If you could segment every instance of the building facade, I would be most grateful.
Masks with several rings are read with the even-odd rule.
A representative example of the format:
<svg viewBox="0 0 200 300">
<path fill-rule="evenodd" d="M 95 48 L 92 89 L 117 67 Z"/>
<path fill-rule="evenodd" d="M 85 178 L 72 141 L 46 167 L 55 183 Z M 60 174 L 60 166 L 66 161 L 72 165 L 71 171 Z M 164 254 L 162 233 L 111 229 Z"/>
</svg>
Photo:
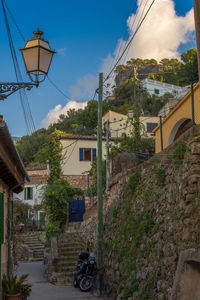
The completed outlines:
<svg viewBox="0 0 200 300">
<path fill-rule="evenodd" d="M 61 141 L 63 149 L 64 161 L 63 159 L 62 169 L 63 177 L 74 187 L 83 189 L 88 188 L 91 182 L 91 178 L 89 175 L 89 169 L 90 171 L 92 161 L 96 158 L 97 154 L 97 136 L 68 136 L 66 137 L 61 137 Z M 106 150 L 105 145 L 105 140 L 102 140 L 102 158 L 105 159 Z"/>
<path fill-rule="evenodd" d="M 14 197 L 29 205 L 30 207 L 27 211 L 27 219 L 28 219 L 33 222 L 38 229 L 42 226 L 44 226 L 44 212 L 42 209 L 38 209 L 38 205 L 40 205 L 43 199 L 44 189 L 45 185 L 46 186 L 49 174 L 49 167 L 48 165 L 46 166 L 36 167 L 32 167 L 26 168 L 27 173 L 29 177 L 30 181 L 25 183 L 24 189 L 25 190 L 17 195 L 13 195 L 16 196 Z"/>
<path fill-rule="evenodd" d="M 109 110 L 103 115 L 102 120 L 102 124 L 105 124 L 108 120 L 109 122 L 111 137 L 113 138 L 120 137 L 124 133 L 127 135 L 131 135 L 132 130 L 133 130 L 132 126 L 129 121 L 128 123 L 128 119 L 127 115 L 122 114 Z M 159 121 L 159 117 L 155 116 L 141 116 L 140 118 L 140 122 L 142 125 L 143 130 L 143 134 L 147 136 L 148 137 L 153 137 L 156 135 L 153 133 L 153 129 L 158 125 Z"/>
<path fill-rule="evenodd" d="M 174 108 L 162 121 L 162 127 L 163 149 L 164 149 L 171 144 L 183 133 L 193 125 L 192 118 L 192 96 L 190 91 Z M 200 99 L 199 82 L 194 87 L 194 120 L 193 120 L 195 124 L 200 124 L 200 113 L 199 115 L 200 107 Z M 161 152 L 161 129 L 158 125 L 154 130 L 156 138 L 155 143 L 156 149 L 156 153 Z"/>
<path fill-rule="evenodd" d="M 3 274 L 11 275 L 12 271 L 12 223 L 13 192 L 20 193 L 23 189 L 25 180 L 29 181 L 28 175 L 26 171 L 15 147 L 9 132 L 6 124 L 3 120 L 3 116 L 0 116 L 0 299 L 2 299 L 2 287 L 1 280 Z"/>
<path fill-rule="evenodd" d="M 143 88 L 145 88 L 150 95 L 152 95 L 154 94 L 158 96 L 162 96 L 167 93 L 168 93 L 172 94 L 175 98 L 179 98 L 180 96 L 184 96 L 187 92 L 188 91 L 188 87 L 182 87 L 166 83 L 159 81 L 154 80 L 146 78 L 147 79 L 141 80 Z"/>
</svg>

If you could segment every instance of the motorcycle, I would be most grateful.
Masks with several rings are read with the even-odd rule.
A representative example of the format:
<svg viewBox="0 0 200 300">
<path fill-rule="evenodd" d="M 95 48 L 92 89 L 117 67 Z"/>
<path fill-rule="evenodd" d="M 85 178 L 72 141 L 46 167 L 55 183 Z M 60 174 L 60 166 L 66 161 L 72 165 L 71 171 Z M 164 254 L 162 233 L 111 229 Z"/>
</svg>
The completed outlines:
<svg viewBox="0 0 200 300">
<path fill-rule="evenodd" d="M 90 254 L 87 260 L 84 261 L 84 273 L 83 273 L 79 283 L 79 287 L 81 291 L 85 292 L 88 291 L 93 287 L 97 273 L 97 266 L 95 257 L 94 253 L 90 253 Z"/>
<path fill-rule="evenodd" d="M 87 260 L 89 257 L 89 253 L 87 252 L 80 252 L 78 256 L 79 257 L 79 261 L 77 262 L 75 266 L 76 266 L 76 270 L 77 270 L 74 276 L 74 280 L 73 283 L 74 287 L 79 287 L 80 283 L 81 280 L 86 271 L 86 264 Z"/>
</svg>

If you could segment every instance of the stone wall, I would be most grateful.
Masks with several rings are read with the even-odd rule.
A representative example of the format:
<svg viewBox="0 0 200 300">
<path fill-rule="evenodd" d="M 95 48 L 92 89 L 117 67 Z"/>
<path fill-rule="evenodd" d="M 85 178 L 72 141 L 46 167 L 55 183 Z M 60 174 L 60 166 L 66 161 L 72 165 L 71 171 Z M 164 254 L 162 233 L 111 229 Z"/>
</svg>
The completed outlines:
<svg viewBox="0 0 200 300">
<path fill-rule="evenodd" d="M 173 284 L 179 258 L 182 252 L 189 249 L 199 248 L 200 237 L 200 126 L 195 126 L 189 130 L 175 143 L 161 153 L 156 155 L 136 168 L 117 175 L 113 178 L 110 187 L 104 198 L 104 246 L 105 280 L 107 292 L 113 295 L 114 299 L 154 300 L 169 299 L 174 292 Z M 97 218 L 95 214 L 82 224 L 82 232 L 95 250 Z M 173 299 L 182 299 L 176 294 Z M 183 141 L 187 149 L 183 149 Z"/>
<path fill-rule="evenodd" d="M 92 182 L 92 178 L 90 175 L 88 179 L 88 175 L 63 175 L 63 177 L 72 187 L 77 188 L 84 189 L 88 188 L 88 187 Z"/>
</svg>

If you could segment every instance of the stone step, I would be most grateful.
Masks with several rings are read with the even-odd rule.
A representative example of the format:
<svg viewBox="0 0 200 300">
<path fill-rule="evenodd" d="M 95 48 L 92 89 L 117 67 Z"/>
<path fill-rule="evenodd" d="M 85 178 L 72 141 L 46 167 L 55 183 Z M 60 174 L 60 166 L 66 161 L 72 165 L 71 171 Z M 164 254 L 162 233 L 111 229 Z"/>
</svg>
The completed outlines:
<svg viewBox="0 0 200 300">
<path fill-rule="evenodd" d="M 79 247 L 58 247 L 58 251 L 63 252 L 68 252 L 75 253 L 75 254 L 80 252 L 81 251 L 81 247 L 77 248 Z"/>
<path fill-rule="evenodd" d="M 36 244 L 38 245 L 34 244 L 27 244 L 29 248 L 42 249 L 44 249 L 44 246 L 42 245 Z"/>
<path fill-rule="evenodd" d="M 59 256 L 59 261 L 66 261 L 64 260 L 72 261 L 72 260 L 76 262 L 78 261 L 78 257 L 79 256 L 75 255 L 71 254 L 73 255 L 69 254 L 67 255 L 65 255 Z"/>
</svg>

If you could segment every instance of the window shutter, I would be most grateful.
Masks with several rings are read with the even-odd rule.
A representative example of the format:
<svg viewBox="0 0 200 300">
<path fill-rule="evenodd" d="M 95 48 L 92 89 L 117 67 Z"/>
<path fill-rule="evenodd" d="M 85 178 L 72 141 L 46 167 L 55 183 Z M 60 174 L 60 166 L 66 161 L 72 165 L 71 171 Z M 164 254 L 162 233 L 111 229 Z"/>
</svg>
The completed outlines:
<svg viewBox="0 0 200 300">
<path fill-rule="evenodd" d="M 33 200 L 33 187 L 30 187 L 30 200 Z"/>
<path fill-rule="evenodd" d="M 4 194 L 2 193 L 0 193 L 0 245 L 4 243 Z"/>
<path fill-rule="evenodd" d="M 96 148 L 93 148 L 92 151 L 92 159 L 93 161 L 96 157 Z"/>
<path fill-rule="evenodd" d="M 24 188 L 24 200 L 27 200 L 27 188 Z"/>
<path fill-rule="evenodd" d="M 79 160 L 82 161 L 84 160 L 84 148 L 79 148 Z"/>
</svg>

